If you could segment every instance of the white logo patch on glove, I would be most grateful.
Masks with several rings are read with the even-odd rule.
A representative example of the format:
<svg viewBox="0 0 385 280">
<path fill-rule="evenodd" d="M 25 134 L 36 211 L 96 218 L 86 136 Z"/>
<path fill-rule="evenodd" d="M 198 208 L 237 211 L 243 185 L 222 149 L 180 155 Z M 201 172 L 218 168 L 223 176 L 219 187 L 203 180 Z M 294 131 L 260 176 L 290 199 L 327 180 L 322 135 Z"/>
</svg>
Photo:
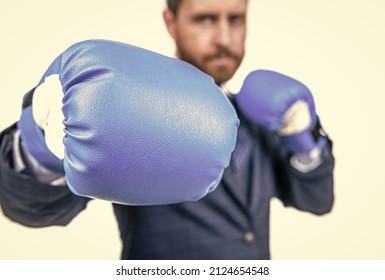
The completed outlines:
<svg viewBox="0 0 385 280">
<path fill-rule="evenodd" d="M 64 116 L 62 110 L 62 100 L 63 96 L 62 87 L 58 75 L 51 75 L 45 79 L 45 82 L 40 85 L 35 91 L 32 106 L 33 116 L 36 123 L 45 133 L 45 140 L 48 147 L 53 154 L 60 159 L 64 159 L 64 148 L 63 139 L 65 135 L 64 130 L 64 123 L 63 125 Z"/>
</svg>

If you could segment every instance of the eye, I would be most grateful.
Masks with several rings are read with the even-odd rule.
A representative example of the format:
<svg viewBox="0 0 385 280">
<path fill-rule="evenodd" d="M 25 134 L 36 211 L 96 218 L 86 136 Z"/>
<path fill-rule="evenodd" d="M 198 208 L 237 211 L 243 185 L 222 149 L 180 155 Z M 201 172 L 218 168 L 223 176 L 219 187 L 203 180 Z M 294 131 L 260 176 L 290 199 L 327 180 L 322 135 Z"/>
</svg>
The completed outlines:
<svg viewBox="0 0 385 280">
<path fill-rule="evenodd" d="M 245 23 L 245 16 L 243 15 L 234 15 L 229 17 L 229 22 L 233 25 L 241 25 Z"/>
<path fill-rule="evenodd" d="M 208 25 L 212 23 L 216 20 L 215 16 L 209 15 L 199 15 L 194 18 L 194 22 L 195 22 L 199 24 Z"/>
</svg>

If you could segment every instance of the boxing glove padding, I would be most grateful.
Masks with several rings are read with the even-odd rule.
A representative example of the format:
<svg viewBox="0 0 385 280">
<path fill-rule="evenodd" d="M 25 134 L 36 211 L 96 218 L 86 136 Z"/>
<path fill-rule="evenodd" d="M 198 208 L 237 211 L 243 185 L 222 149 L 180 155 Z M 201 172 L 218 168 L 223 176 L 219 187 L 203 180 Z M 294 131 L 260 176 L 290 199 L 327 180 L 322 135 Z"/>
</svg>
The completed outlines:
<svg viewBox="0 0 385 280">
<path fill-rule="evenodd" d="M 133 46 L 117 42 L 101 40 L 90 40 L 75 44 L 58 56 L 48 69 L 39 84 L 43 83 L 45 78 L 53 74 L 58 74 L 63 90 L 63 107 L 65 134 L 63 141 L 65 149 L 63 161 L 66 179 L 69 187 L 75 194 L 112 201 L 118 203 L 134 205 L 167 204 L 200 199 L 217 186 L 222 176 L 223 170 L 228 166 L 231 154 L 235 144 L 238 122 L 235 111 L 223 93 L 215 84 L 213 79 L 188 63 Z"/>
</svg>

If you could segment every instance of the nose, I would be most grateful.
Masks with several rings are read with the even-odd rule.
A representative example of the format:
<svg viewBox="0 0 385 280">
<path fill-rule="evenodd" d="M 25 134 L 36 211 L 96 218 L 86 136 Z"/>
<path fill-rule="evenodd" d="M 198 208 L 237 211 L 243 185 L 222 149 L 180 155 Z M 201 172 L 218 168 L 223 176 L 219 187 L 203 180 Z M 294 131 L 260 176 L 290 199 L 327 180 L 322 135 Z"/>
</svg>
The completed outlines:
<svg viewBox="0 0 385 280">
<path fill-rule="evenodd" d="M 223 47 L 227 47 L 230 45 L 231 41 L 231 32 L 230 25 L 227 20 L 220 20 L 217 25 L 216 32 L 216 37 L 215 35 L 217 45 Z"/>
</svg>

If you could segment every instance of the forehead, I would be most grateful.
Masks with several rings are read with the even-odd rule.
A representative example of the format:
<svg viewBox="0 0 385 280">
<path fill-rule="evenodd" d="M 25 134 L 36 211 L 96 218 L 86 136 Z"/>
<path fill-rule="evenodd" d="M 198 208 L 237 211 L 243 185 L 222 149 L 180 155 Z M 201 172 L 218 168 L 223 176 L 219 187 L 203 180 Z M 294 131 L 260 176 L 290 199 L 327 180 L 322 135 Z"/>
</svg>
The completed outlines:
<svg viewBox="0 0 385 280">
<path fill-rule="evenodd" d="M 182 0 L 179 8 L 179 12 L 183 12 L 189 14 L 210 13 L 217 14 L 226 13 L 224 14 L 242 13 L 246 13 L 247 4 L 248 0 Z"/>
</svg>

